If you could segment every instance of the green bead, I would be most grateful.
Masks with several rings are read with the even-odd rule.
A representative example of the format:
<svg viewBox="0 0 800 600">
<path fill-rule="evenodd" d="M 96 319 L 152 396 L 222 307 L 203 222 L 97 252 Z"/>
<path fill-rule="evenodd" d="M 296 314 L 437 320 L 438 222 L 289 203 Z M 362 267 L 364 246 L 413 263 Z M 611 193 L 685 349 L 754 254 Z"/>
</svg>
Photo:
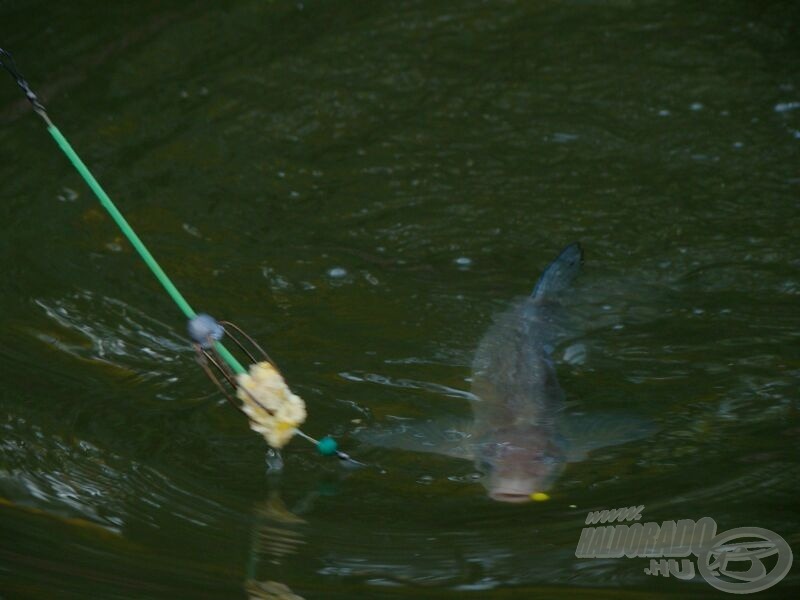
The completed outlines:
<svg viewBox="0 0 800 600">
<path fill-rule="evenodd" d="M 325 456 L 329 456 L 333 455 L 337 452 L 338 446 L 337 442 L 334 438 L 330 436 L 326 436 L 320 440 L 317 444 L 317 448 L 320 453 Z"/>
</svg>

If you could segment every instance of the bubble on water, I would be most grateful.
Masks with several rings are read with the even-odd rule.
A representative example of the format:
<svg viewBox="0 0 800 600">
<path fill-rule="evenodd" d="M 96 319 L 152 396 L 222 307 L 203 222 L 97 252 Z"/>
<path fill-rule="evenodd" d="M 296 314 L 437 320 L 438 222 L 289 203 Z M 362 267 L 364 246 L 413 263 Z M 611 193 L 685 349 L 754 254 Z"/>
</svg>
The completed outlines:
<svg viewBox="0 0 800 600">
<path fill-rule="evenodd" d="M 262 274 L 269 284 L 270 288 L 274 291 L 291 289 L 292 285 L 286 278 L 279 274 L 271 267 L 262 267 Z"/>
<path fill-rule="evenodd" d="M 705 107 L 702 103 L 698 102 L 694 102 L 690 105 L 689 109 L 696 112 L 701 110 Z"/>
<path fill-rule="evenodd" d="M 744 147 L 744 143 L 742 142 L 737 142 L 739 141 L 732 143 L 733 148 L 738 149 L 740 149 Z"/>
<path fill-rule="evenodd" d="M 553 133 L 552 140 L 557 143 L 566 143 L 574 141 L 580 138 L 577 134 L 564 133 L 562 132 Z"/>
<path fill-rule="evenodd" d="M 469 268 L 472 264 L 472 259 L 468 257 L 463 256 L 455 259 L 454 261 L 456 265 L 462 268 Z"/>
<path fill-rule="evenodd" d="M 793 101 L 791 102 L 787 102 L 779 103 L 774 106 L 774 111 L 779 113 L 786 112 L 800 108 L 800 101 Z"/>
<path fill-rule="evenodd" d="M 72 189 L 67 187 L 63 187 L 61 191 L 57 196 L 57 199 L 62 202 L 74 202 L 79 196 L 78 192 Z"/>
<path fill-rule="evenodd" d="M 194 237 L 201 238 L 202 236 L 199 230 L 195 227 L 188 223 L 183 223 L 182 228 L 186 233 Z"/>
<path fill-rule="evenodd" d="M 661 110 L 659 110 L 658 115 L 659 116 L 663 117 L 670 116 L 671 112 L 669 110 L 663 109 Z"/>
<path fill-rule="evenodd" d="M 327 270 L 327 274 L 330 278 L 337 279 L 341 279 L 347 276 L 349 274 L 345 268 L 336 266 L 338 267 L 333 267 Z"/>
</svg>

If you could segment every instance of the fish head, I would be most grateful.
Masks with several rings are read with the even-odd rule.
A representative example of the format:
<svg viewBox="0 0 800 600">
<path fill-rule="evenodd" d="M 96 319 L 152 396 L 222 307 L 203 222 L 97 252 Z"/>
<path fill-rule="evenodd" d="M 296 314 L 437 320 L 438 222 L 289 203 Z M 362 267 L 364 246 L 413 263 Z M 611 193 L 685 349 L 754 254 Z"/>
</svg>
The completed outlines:
<svg viewBox="0 0 800 600">
<path fill-rule="evenodd" d="M 533 493 L 548 491 L 565 466 L 565 452 L 552 433 L 540 427 L 527 426 L 495 430 L 476 445 L 475 452 L 476 465 L 482 476 L 481 480 L 491 498 L 500 501 L 518 503 L 530 501 Z"/>
</svg>

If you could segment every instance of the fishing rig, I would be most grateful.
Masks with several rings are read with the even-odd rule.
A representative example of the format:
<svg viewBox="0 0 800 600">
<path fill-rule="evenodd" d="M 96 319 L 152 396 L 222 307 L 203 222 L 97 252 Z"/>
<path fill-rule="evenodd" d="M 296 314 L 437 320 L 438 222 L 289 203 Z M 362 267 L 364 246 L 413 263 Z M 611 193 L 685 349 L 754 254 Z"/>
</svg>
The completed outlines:
<svg viewBox="0 0 800 600">
<path fill-rule="evenodd" d="M 248 417 L 251 429 L 263 435 L 270 447 L 271 466 L 281 465 L 279 451 L 295 434 L 313 444 L 323 456 L 337 456 L 341 461 L 355 465 L 362 465 L 339 449 L 334 437 L 326 436 L 318 440 L 304 433 L 299 427 L 306 419 L 306 410 L 303 401 L 290 390 L 277 366 L 259 344 L 239 327 L 228 321 L 218 321 L 208 314 L 196 313 L 166 274 L 130 225 L 66 139 L 50 118 L 45 108 L 19 71 L 11 54 L 0 48 L 0 65 L 11 75 L 30 103 L 34 111 L 44 122 L 49 133 L 153 274 L 188 320 L 188 331 L 198 362 L 206 374 L 232 405 Z M 250 362 L 249 370 L 222 344 L 225 335 Z"/>
</svg>

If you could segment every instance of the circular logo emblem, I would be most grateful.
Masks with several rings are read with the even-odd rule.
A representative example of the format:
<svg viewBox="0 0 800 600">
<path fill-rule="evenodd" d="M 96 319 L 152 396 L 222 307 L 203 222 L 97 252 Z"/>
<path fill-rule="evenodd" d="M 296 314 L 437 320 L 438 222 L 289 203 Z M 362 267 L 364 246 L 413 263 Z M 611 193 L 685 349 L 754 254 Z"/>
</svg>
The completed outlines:
<svg viewBox="0 0 800 600">
<path fill-rule="evenodd" d="M 698 556 L 698 570 L 707 582 L 718 590 L 736 594 L 745 594 L 758 592 L 766 589 L 781 581 L 790 569 L 793 559 L 791 548 L 781 536 L 767 529 L 755 527 L 741 527 L 722 532 L 708 542 L 707 549 Z M 768 559 L 766 564 L 773 565 L 768 569 L 763 559 Z M 771 557 L 777 555 L 777 559 Z"/>
</svg>

